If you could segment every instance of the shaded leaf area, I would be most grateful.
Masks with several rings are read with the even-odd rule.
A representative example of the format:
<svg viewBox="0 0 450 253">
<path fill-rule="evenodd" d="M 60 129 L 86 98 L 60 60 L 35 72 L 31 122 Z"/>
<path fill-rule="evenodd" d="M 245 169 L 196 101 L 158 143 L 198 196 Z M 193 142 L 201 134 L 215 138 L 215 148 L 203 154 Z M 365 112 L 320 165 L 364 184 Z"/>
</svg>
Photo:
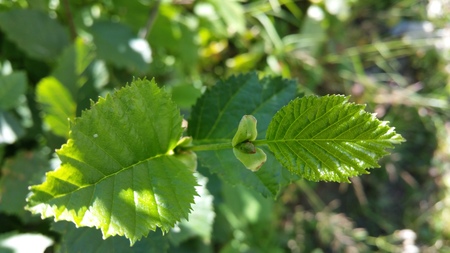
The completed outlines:
<svg viewBox="0 0 450 253">
<path fill-rule="evenodd" d="M 122 24 L 108 21 L 98 21 L 89 29 L 92 34 L 97 48 L 99 57 L 115 65 L 120 68 L 125 68 L 142 73 L 147 72 L 151 58 L 151 50 L 147 41 L 143 39 L 136 37 L 130 28 Z"/>
<path fill-rule="evenodd" d="M 174 103 L 170 101 L 168 94 L 159 89 L 153 81 L 138 80 L 105 98 L 101 98 L 90 110 L 86 111 L 72 123 L 70 138 L 57 153 L 62 163 L 57 170 L 47 173 L 47 178 L 43 184 L 31 187 L 32 193 L 28 207 L 33 213 L 40 213 L 42 217 L 54 216 L 56 220 L 66 220 L 74 222 L 78 226 L 100 227 L 105 238 L 114 235 L 125 235 L 132 244 L 158 227 L 167 232 L 177 221 L 187 217 L 194 198 L 196 181 L 191 171 L 182 161 L 170 154 L 175 147 L 182 133 L 181 123 L 182 119 Z"/>
<path fill-rule="evenodd" d="M 325 181 L 348 182 L 350 177 L 368 173 L 366 169 L 379 166 L 377 160 L 389 153 L 385 150 L 405 140 L 384 122 L 377 119 L 375 115 L 364 111 L 365 106 L 347 102 L 349 97 L 334 95 L 322 97 L 310 96 L 294 100 L 280 110 L 274 117 L 269 126 L 266 137 L 270 148 L 281 163 L 291 171 L 309 180 L 316 181 Z"/>
<path fill-rule="evenodd" d="M 20 123 L 20 122 L 15 115 L 9 112 L 0 110 L 0 144 L 5 143 L 9 144 L 13 143 L 19 138 L 25 134 L 25 131 L 23 127 Z"/>
<path fill-rule="evenodd" d="M 65 49 L 57 60 L 57 66 L 52 70 L 52 75 L 61 82 L 70 93 L 74 100 L 80 101 L 79 96 L 85 96 L 89 94 L 82 94 L 87 91 L 80 92 L 81 88 L 92 79 L 91 75 L 92 69 L 92 65 L 97 62 L 95 48 L 92 44 L 78 37 L 70 46 Z M 101 71 L 105 71 L 105 69 L 100 69 Z M 103 73 L 104 76 L 107 73 Z"/>
<path fill-rule="evenodd" d="M 155 55 L 177 55 L 176 60 L 177 65 L 182 69 L 191 73 L 199 63 L 199 55 L 198 51 L 200 50 L 199 44 L 196 40 L 198 34 L 198 30 L 188 25 L 191 16 L 185 16 L 185 13 L 174 18 L 173 13 L 181 11 L 178 6 L 171 4 L 160 4 L 159 13 L 151 30 L 148 36 L 148 40 L 149 42 L 155 50 Z M 160 59 L 155 58 L 155 63 Z M 160 75 L 161 73 L 156 72 L 155 74 Z"/>
<path fill-rule="evenodd" d="M 93 47 L 81 39 L 77 39 L 74 44 L 66 48 L 57 60 L 58 64 L 50 76 L 41 79 L 37 86 L 36 92 L 37 100 L 41 105 L 45 122 L 53 133 L 67 139 L 69 131 L 69 119 L 73 120 L 75 116 L 81 114 L 81 110 L 87 108 L 90 103 L 90 99 L 98 96 L 98 92 L 96 88 L 104 85 L 108 77 L 103 74 L 98 74 L 98 72 L 104 71 L 103 66 L 99 61 L 95 59 L 95 55 L 93 51 Z"/>
<path fill-rule="evenodd" d="M 5 76 L 0 76 L 0 109 L 7 110 L 13 108 L 17 105 L 20 96 L 24 95 L 27 87 L 27 80 L 26 73 L 21 71 L 17 71 Z"/>
<path fill-rule="evenodd" d="M 211 169 L 212 172 L 216 173 L 230 183 L 234 185 L 238 184 L 242 184 L 259 192 L 266 197 L 276 197 L 282 186 L 286 185 L 296 178 L 296 175 L 291 175 L 289 171 L 279 165 L 281 164 L 274 158 L 273 153 L 266 147 L 260 147 L 267 154 L 267 160 L 261 168 L 257 171 L 253 172 L 248 169 L 235 157 L 232 149 L 227 149 L 211 151 L 198 151 L 197 154 L 203 165 Z"/>
<path fill-rule="evenodd" d="M 69 43 L 69 37 L 64 27 L 58 23 L 55 19 L 51 19 L 46 13 L 40 11 L 28 9 L 17 9 L 1 13 L 0 14 L 0 28 L 4 31 L 8 38 L 14 42 L 21 49 L 31 57 L 43 60 L 54 60 L 61 52 Z"/>
<path fill-rule="evenodd" d="M 240 121 L 243 115 L 253 115 L 258 120 L 257 129 L 259 138 L 264 135 L 271 119 L 277 111 L 295 97 L 297 92 L 295 82 L 273 77 L 267 77 L 259 80 L 256 73 L 249 73 L 244 75 L 233 76 L 226 80 L 220 81 L 203 95 L 197 102 L 192 111 L 192 117 L 189 121 L 188 134 L 193 137 L 196 144 L 220 142 L 230 142 L 237 130 Z M 197 152 L 200 162 L 232 184 L 241 183 L 260 192 L 266 196 L 276 196 L 281 186 L 289 182 L 282 180 L 281 174 L 289 173 L 280 164 L 271 160 L 273 156 L 269 150 L 267 161 L 257 173 L 249 170 L 236 159 L 231 149 L 229 150 L 205 151 Z"/>
<path fill-rule="evenodd" d="M 15 108 L 20 102 L 20 98 L 25 95 L 25 93 L 27 86 L 27 80 L 26 73 L 21 71 L 17 71 L 5 76 L 0 76 L 0 144 L 5 143 L 9 144 L 13 143 L 20 137 L 24 135 L 25 131 L 19 120 L 15 114 L 9 111 L 10 110 Z"/>
<path fill-rule="evenodd" d="M 131 247 L 130 247 L 129 243 L 125 238 L 116 236 L 105 239 L 103 239 L 100 231 L 92 228 L 77 228 L 71 223 L 63 221 L 53 223 L 52 228 L 53 230 L 62 234 L 61 241 L 59 245 L 59 252 L 63 253 L 66 252 L 83 252 L 110 253 L 110 251 L 124 253 L 147 252 L 166 252 L 169 246 L 167 238 L 163 236 L 160 230 L 154 232 L 150 232 L 148 236 L 137 242 Z"/>
<path fill-rule="evenodd" d="M 26 202 L 26 198 L 29 192 L 28 185 L 42 183 L 42 179 L 41 176 L 50 169 L 48 161 L 46 156 L 40 152 L 34 152 L 28 151 L 26 152 L 20 152 L 15 156 L 6 160 L 1 169 L 0 188 L 0 211 L 10 214 L 16 214 L 24 222 L 32 221 L 31 214 L 24 209 Z"/>
</svg>

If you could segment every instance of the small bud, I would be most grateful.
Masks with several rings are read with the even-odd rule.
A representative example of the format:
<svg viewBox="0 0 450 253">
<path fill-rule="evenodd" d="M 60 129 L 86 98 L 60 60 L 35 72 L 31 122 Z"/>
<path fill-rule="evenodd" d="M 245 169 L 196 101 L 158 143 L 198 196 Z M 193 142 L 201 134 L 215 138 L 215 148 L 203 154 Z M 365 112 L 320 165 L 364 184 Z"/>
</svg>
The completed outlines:
<svg viewBox="0 0 450 253">
<path fill-rule="evenodd" d="M 236 158 L 248 169 L 254 172 L 258 171 L 266 161 L 267 157 L 265 153 L 262 149 L 258 148 L 255 148 L 255 152 L 253 153 L 245 153 L 236 148 L 233 148 L 233 152 Z"/>
<path fill-rule="evenodd" d="M 233 147 L 234 147 L 240 143 L 247 141 L 252 141 L 256 139 L 257 135 L 257 131 L 256 124 L 257 126 L 257 121 L 255 117 L 251 115 L 244 115 L 241 120 L 239 124 L 238 129 L 235 135 L 232 140 L 232 143 Z"/>
<path fill-rule="evenodd" d="M 252 154 L 256 153 L 256 149 L 254 144 L 248 141 L 245 142 L 237 144 L 235 148 L 244 153 L 248 154 Z"/>
</svg>

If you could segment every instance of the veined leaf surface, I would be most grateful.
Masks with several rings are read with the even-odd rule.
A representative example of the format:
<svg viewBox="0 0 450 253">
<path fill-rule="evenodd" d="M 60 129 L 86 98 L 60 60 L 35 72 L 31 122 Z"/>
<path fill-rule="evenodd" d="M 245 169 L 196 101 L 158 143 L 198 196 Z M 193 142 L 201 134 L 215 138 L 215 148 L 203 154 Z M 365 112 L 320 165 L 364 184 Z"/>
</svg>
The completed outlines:
<svg viewBox="0 0 450 253">
<path fill-rule="evenodd" d="M 348 182 L 350 177 L 368 173 L 366 169 L 373 167 L 379 167 L 377 160 L 388 153 L 386 149 L 405 140 L 383 121 L 379 121 L 374 115 L 364 111 L 365 106 L 352 103 L 348 103 L 348 97 L 336 95 L 322 97 L 310 96 L 294 100 L 280 110 L 274 117 L 269 126 L 266 136 L 269 147 L 274 153 L 276 158 L 289 170 L 309 180 L 316 181 L 325 181 Z"/>
<path fill-rule="evenodd" d="M 195 144 L 223 143 L 228 141 L 231 147 L 232 139 L 236 132 L 241 118 L 246 114 L 254 116 L 258 121 L 257 129 L 258 139 L 264 136 L 270 121 L 277 111 L 297 96 L 297 89 L 295 82 L 277 77 L 267 77 L 260 80 L 255 72 L 231 77 L 218 83 L 204 94 L 197 102 L 192 111 L 192 117 L 189 121 L 188 128 L 188 134 L 192 136 Z M 290 182 L 287 178 L 295 178 L 295 176 L 284 177 L 291 173 L 281 166 L 267 147 L 261 147 L 267 155 L 267 161 L 258 172 L 249 171 L 234 155 L 232 149 L 228 149 L 209 151 L 198 151 L 197 154 L 201 163 L 219 175 L 225 180 L 233 184 L 242 184 L 259 192 L 265 196 L 276 196 L 281 186 Z"/>
<path fill-rule="evenodd" d="M 187 217 L 194 198 L 196 181 L 191 168 L 171 154 L 182 133 L 181 123 L 182 119 L 174 103 L 170 101 L 168 95 L 157 87 L 153 81 L 139 80 L 113 94 L 99 100 L 90 110 L 83 112 L 82 116 L 73 122 L 68 142 L 57 153 L 63 163 L 57 170 L 47 173 L 47 178 L 43 184 L 31 187 L 32 194 L 29 198 L 28 209 L 35 213 L 40 213 L 44 218 L 53 216 L 57 220 L 66 220 L 74 222 L 77 226 L 100 227 L 104 238 L 114 235 L 124 235 L 133 243 L 158 227 L 167 232 L 177 221 Z"/>
</svg>

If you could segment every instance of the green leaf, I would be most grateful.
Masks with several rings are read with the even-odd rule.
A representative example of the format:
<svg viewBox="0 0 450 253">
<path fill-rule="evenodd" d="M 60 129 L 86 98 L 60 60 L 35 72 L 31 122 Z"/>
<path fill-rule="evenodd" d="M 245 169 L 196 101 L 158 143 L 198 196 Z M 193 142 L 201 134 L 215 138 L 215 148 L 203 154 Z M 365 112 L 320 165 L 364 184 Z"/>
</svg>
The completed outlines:
<svg viewBox="0 0 450 253">
<path fill-rule="evenodd" d="M 94 42 L 97 47 L 99 57 L 117 66 L 117 67 L 126 68 L 143 73 L 147 71 L 151 60 L 151 50 L 147 41 L 135 36 L 130 28 L 120 23 L 115 23 L 108 21 L 100 21 L 95 23 L 90 29 L 94 39 Z"/>
<path fill-rule="evenodd" d="M 58 58 L 56 68 L 52 72 L 52 76 L 59 80 L 70 93 L 75 101 L 78 94 L 79 89 L 84 86 L 88 79 L 86 75 L 87 70 L 93 62 L 95 58 L 95 51 L 93 45 L 78 37 L 73 44 L 66 48 Z"/>
<path fill-rule="evenodd" d="M 66 48 L 58 59 L 56 67 L 52 72 L 51 76 L 55 77 L 69 92 L 76 104 L 76 115 L 80 115 L 83 109 L 89 108 L 92 98 L 98 97 L 99 93 L 99 88 L 104 86 L 108 81 L 108 72 L 103 61 L 96 59 L 94 45 L 91 43 L 78 37 L 72 45 Z"/>
<path fill-rule="evenodd" d="M 195 103 L 196 101 L 202 94 L 201 90 L 195 87 L 190 83 L 182 83 L 184 84 L 177 85 L 171 88 L 172 101 L 176 102 L 179 107 L 188 109 L 192 107 Z"/>
<path fill-rule="evenodd" d="M 158 227 L 167 232 L 177 221 L 187 217 L 194 198 L 196 181 L 191 169 L 172 154 L 182 133 L 181 123 L 182 119 L 174 103 L 170 101 L 168 94 L 158 88 L 154 81 L 137 80 L 130 85 L 98 101 L 90 110 L 84 111 L 81 117 L 76 119 L 72 124 L 69 140 L 57 153 L 63 163 L 57 170 L 47 173 L 47 179 L 43 184 L 31 187 L 32 194 L 28 199 L 28 209 L 35 213 L 40 213 L 43 218 L 54 216 L 56 220 L 66 220 L 74 222 L 78 226 L 96 227 L 101 229 L 104 238 L 114 235 L 125 235 L 132 244 Z"/>
<path fill-rule="evenodd" d="M 69 91 L 54 77 L 48 77 L 41 80 L 38 84 L 36 90 L 37 101 L 42 104 L 44 113 L 44 122 L 49 125 L 50 129 L 57 135 L 68 138 L 69 132 L 69 119 L 73 119 L 75 117 L 76 109 L 76 105 Z"/>
<path fill-rule="evenodd" d="M 263 137 L 272 117 L 281 107 L 296 97 L 296 86 L 294 81 L 290 81 L 277 77 L 268 77 L 258 80 L 257 73 L 249 73 L 243 75 L 233 76 L 226 80 L 220 81 L 211 89 L 207 91 L 197 102 L 192 111 L 188 126 L 188 134 L 194 138 L 195 144 L 221 143 L 227 142 L 231 143 L 233 137 L 237 131 L 241 117 L 246 114 L 255 116 L 258 120 L 257 132 Z M 281 186 L 288 183 L 283 175 L 289 172 L 278 163 L 268 148 L 262 147 L 263 151 L 267 154 L 267 161 L 258 172 L 253 172 L 247 169 L 240 161 L 235 158 L 232 150 L 196 151 L 200 162 L 227 181 L 233 184 L 243 184 L 258 191 L 265 196 L 276 196 Z"/>
<path fill-rule="evenodd" d="M 198 17 L 191 15 L 178 6 L 170 3 L 171 2 L 162 2 L 159 8 L 159 12 L 154 24 L 148 36 L 148 40 L 153 48 L 163 50 L 165 54 L 175 56 L 175 64 L 187 72 L 192 71 L 197 72 L 196 67 L 199 63 L 199 53 L 200 47 L 197 40 L 198 36 L 198 30 L 196 25 L 192 25 L 192 21 L 197 19 Z"/>
<path fill-rule="evenodd" d="M 224 180 L 233 185 L 244 185 L 247 187 L 255 190 L 264 196 L 269 197 L 276 197 L 281 188 L 291 182 L 292 178 L 295 178 L 295 175 L 284 176 L 287 174 L 292 174 L 286 169 L 281 167 L 280 163 L 275 158 L 273 154 L 268 147 L 261 146 L 261 149 L 267 154 L 267 160 L 261 168 L 257 171 L 253 172 L 246 168 L 245 165 L 234 156 L 233 149 L 226 149 L 211 151 L 198 151 L 196 152 L 199 158 L 200 164 L 210 169 L 210 171 L 217 174 Z"/>
<path fill-rule="evenodd" d="M 20 71 L 14 72 L 9 75 L 5 76 L 0 76 L 0 109 L 8 110 L 15 107 L 18 103 L 19 98 L 24 95 L 27 87 L 27 80 L 25 72 Z"/>
<path fill-rule="evenodd" d="M 17 9 L 6 12 L 0 13 L 0 27 L 5 33 L 9 39 L 16 43 L 19 48 L 20 48 L 31 57 L 38 59 L 49 60 L 53 59 L 61 52 L 63 48 L 69 44 L 69 37 L 64 27 L 58 23 L 55 19 L 51 19 L 47 14 L 39 11 L 28 9 Z"/>
<path fill-rule="evenodd" d="M 20 152 L 15 157 L 7 159 L 1 168 L 0 189 L 0 211 L 10 214 L 17 215 L 24 222 L 28 222 L 31 218 L 30 213 L 23 209 L 26 204 L 26 198 L 29 192 L 28 187 L 31 184 L 43 183 L 41 177 L 50 168 L 45 156 L 40 152 Z"/>
<path fill-rule="evenodd" d="M 75 227 L 74 224 L 67 222 L 58 222 L 51 225 L 53 230 L 61 233 L 61 241 L 59 245 L 59 252 L 89 252 L 104 253 L 117 252 L 124 253 L 147 252 L 166 252 L 169 246 L 167 238 L 162 235 L 161 231 L 150 232 L 148 236 L 137 242 L 131 247 L 126 239 L 122 237 L 110 237 L 103 240 L 101 232 L 95 229 L 86 227 L 80 228 Z"/>
<path fill-rule="evenodd" d="M 348 97 L 336 95 L 322 97 L 310 96 L 292 101 L 275 115 L 267 131 L 266 137 L 270 148 L 274 153 L 276 158 L 289 170 L 309 180 L 316 181 L 325 181 L 348 182 L 350 177 L 368 173 L 366 169 L 373 167 L 379 167 L 377 160 L 389 153 L 384 150 L 405 140 L 383 121 L 379 121 L 374 115 L 364 111 L 365 105 L 360 105 L 348 102 Z"/>
</svg>

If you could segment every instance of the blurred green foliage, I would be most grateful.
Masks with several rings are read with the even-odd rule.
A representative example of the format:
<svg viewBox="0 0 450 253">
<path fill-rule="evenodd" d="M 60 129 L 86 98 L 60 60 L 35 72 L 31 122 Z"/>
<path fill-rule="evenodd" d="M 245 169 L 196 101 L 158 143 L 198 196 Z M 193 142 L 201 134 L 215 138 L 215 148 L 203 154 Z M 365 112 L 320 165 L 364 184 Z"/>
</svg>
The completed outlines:
<svg viewBox="0 0 450 253">
<path fill-rule="evenodd" d="M 450 77 L 450 9 L 446 0 L 415 1 L 411 0 L 384 1 L 338 0 L 250 0 L 246 1 L 192 0 L 157 1 L 153 0 L 126 1 L 122 0 L 0 0 L 0 251 L 15 249 L 29 240 L 29 234 L 40 234 L 35 247 L 47 247 L 52 240 L 54 244 L 47 252 L 72 252 L 80 246 L 70 244 L 81 236 L 71 227 L 33 217 L 22 209 L 28 186 L 42 180 L 43 173 L 58 166 L 53 152 L 64 143 L 67 136 L 68 118 L 75 118 L 94 100 L 137 77 L 153 77 L 169 91 L 187 119 L 197 98 L 218 80 L 233 74 L 255 70 L 261 75 L 277 75 L 297 79 L 305 93 L 326 94 L 337 93 L 351 95 L 353 101 L 368 104 L 368 110 L 376 112 L 379 118 L 389 121 L 407 141 L 383 161 L 383 168 L 367 176 L 352 179 L 352 184 L 314 183 L 299 181 L 290 185 L 273 201 L 245 188 L 231 186 L 199 167 L 200 172 L 208 178 L 207 196 L 211 196 L 215 214 L 211 236 L 192 226 L 188 234 L 174 235 L 168 245 L 153 245 L 155 249 L 168 248 L 169 252 L 344 252 L 450 252 Z M 133 250 L 137 252 L 147 249 L 146 241 Z M 103 244 L 96 239 L 96 246 L 114 245 L 108 240 Z M 100 237 L 96 234 L 83 239 Z M 193 225 L 180 224 L 181 228 Z"/>
</svg>

